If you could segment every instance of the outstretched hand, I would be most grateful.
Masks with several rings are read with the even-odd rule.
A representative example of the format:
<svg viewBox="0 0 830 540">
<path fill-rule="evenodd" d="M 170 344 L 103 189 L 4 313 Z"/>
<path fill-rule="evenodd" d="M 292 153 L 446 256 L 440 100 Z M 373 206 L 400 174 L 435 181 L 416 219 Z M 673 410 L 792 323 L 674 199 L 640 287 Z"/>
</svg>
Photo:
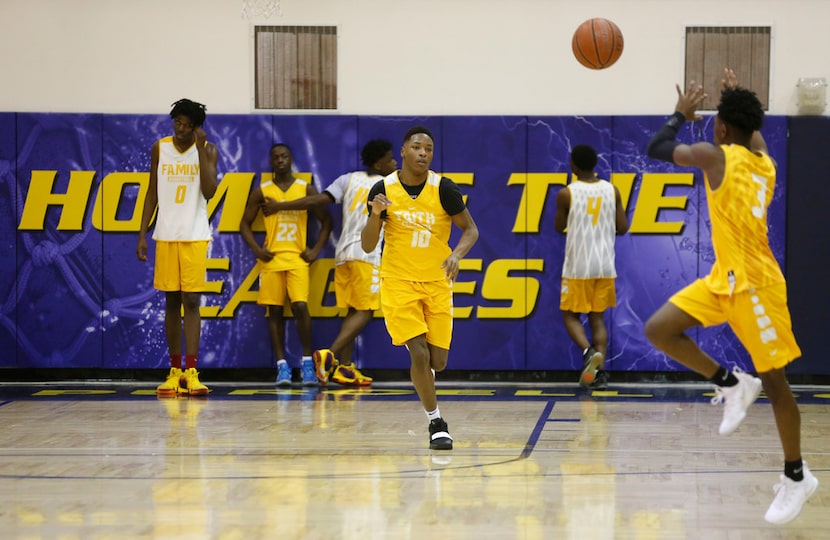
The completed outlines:
<svg viewBox="0 0 830 540">
<path fill-rule="evenodd" d="M 691 81 L 686 92 L 682 91 L 680 85 L 676 85 L 678 100 L 674 111 L 682 113 L 687 121 L 697 120 L 701 120 L 702 116 L 698 115 L 696 111 L 699 106 L 707 96 L 701 85 L 695 83 L 695 81 Z"/>
<path fill-rule="evenodd" d="M 729 68 L 724 68 L 724 79 L 721 80 L 723 90 L 737 88 L 738 86 L 737 78 L 733 70 Z"/>
</svg>

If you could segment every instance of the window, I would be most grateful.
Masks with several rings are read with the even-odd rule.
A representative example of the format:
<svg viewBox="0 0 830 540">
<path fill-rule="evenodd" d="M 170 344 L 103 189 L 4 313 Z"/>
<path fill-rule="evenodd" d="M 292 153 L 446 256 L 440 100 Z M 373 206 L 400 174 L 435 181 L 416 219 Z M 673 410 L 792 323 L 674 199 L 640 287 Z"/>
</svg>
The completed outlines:
<svg viewBox="0 0 830 540">
<path fill-rule="evenodd" d="M 686 54 L 685 69 L 686 85 L 691 79 L 702 84 L 708 95 L 702 106 L 702 110 L 715 110 L 718 102 L 724 68 L 728 67 L 734 69 L 740 85 L 753 91 L 757 94 L 766 111 L 769 106 L 769 95 L 771 32 L 771 27 L 686 27 Z"/>
<path fill-rule="evenodd" d="M 337 108 L 337 28 L 332 26 L 254 26 L 255 63 L 255 109 L 279 109 L 328 110 Z"/>
</svg>

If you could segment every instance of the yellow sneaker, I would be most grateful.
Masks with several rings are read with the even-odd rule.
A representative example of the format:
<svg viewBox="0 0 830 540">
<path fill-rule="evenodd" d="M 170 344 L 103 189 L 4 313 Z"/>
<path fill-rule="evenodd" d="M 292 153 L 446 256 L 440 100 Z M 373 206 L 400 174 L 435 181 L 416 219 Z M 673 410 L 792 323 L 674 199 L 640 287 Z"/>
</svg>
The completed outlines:
<svg viewBox="0 0 830 540">
<path fill-rule="evenodd" d="M 364 375 L 358 370 L 354 364 L 347 364 L 349 365 L 339 364 L 331 375 L 331 380 L 338 384 L 350 386 L 367 386 L 374 382 L 372 378 Z"/>
<path fill-rule="evenodd" d="M 175 397 L 179 391 L 180 385 L 180 380 L 183 376 L 182 370 L 178 368 L 171 368 L 169 373 L 164 383 L 163 383 L 157 387 L 157 397 Z"/>
<path fill-rule="evenodd" d="M 357 381 L 358 386 L 369 386 L 373 382 L 373 378 L 365 375 L 360 371 L 353 365 L 351 366 L 354 371 Z"/>
<path fill-rule="evenodd" d="M 336 369 L 338 362 L 331 350 L 327 349 L 314 350 L 312 358 L 314 363 L 316 377 L 320 385 L 326 385 L 330 377 Z"/>
<path fill-rule="evenodd" d="M 185 370 L 180 389 L 181 393 L 187 393 L 192 396 L 196 396 L 207 395 L 209 391 L 208 387 L 207 387 L 199 381 L 198 373 L 194 367 L 189 369 Z"/>
</svg>

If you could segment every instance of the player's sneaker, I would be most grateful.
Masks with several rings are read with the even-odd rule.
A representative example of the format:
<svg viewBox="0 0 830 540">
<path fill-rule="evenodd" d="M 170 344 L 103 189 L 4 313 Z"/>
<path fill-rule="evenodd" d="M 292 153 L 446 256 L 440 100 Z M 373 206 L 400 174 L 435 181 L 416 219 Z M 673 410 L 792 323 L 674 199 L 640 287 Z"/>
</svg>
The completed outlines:
<svg viewBox="0 0 830 540">
<path fill-rule="evenodd" d="M 784 475 L 780 476 L 780 483 L 774 485 L 775 497 L 764 517 L 767 522 L 778 524 L 785 524 L 798 516 L 804 504 L 817 489 L 819 482 L 807 467 L 807 463 L 803 461 L 803 480 L 798 482 L 792 480 Z"/>
<path fill-rule="evenodd" d="M 314 364 L 317 379 L 321 385 L 326 385 L 330 377 L 337 366 L 338 362 L 331 350 L 327 349 L 314 350 L 312 357 Z"/>
<path fill-rule="evenodd" d="M 340 363 L 335 369 L 331 376 L 331 380 L 338 384 L 349 386 L 367 386 L 371 384 L 373 380 L 372 378 L 364 375 L 352 364 L 345 365 Z"/>
<path fill-rule="evenodd" d="M 351 366 L 354 371 L 357 381 L 357 386 L 370 386 L 374 379 L 364 374 L 353 365 Z"/>
<path fill-rule="evenodd" d="M 762 389 L 762 383 L 760 379 L 744 372 L 737 367 L 733 372 L 739 383 L 731 387 L 715 387 L 716 395 L 710 402 L 715 405 L 725 402 L 723 418 L 719 428 L 719 434 L 726 435 L 733 432 L 745 418 L 748 407 L 756 400 Z"/>
<path fill-rule="evenodd" d="M 430 442 L 429 447 L 432 450 L 451 450 L 453 447 L 453 440 L 448 431 L 448 425 L 442 418 L 438 418 L 431 421 L 429 425 Z"/>
<path fill-rule="evenodd" d="M 588 386 L 593 382 L 596 376 L 597 372 L 603 361 L 603 355 L 592 346 L 584 353 L 583 357 L 584 365 L 580 375 L 579 382 L 580 386 Z"/>
<path fill-rule="evenodd" d="M 303 360 L 301 364 L 301 368 L 302 386 L 318 386 L 318 381 L 313 360 L 309 359 L 307 360 Z"/>
<path fill-rule="evenodd" d="M 608 386 L 609 378 L 610 378 L 608 372 L 605 370 L 599 369 L 601 370 L 597 370 L 594 380 L 589 386 L 590 389 L 595 390 L 607 390 Z"/>
<path fill-rule="evenodd" d="M 157 387 L 157 397 L 175 397 L 180 390 L 180 380 L 183 376 L 183 371 L 179 368 L 171 368 L 170 371 L 165 381 Z"/>
<path fill-rule="evenodd" d="M 286 387 L 292 385 L 292 374 L 291 367 L 285 362 L 278 364 L 278 368 L 276 382 L 276 386 L 282 387 Z"/>
<path fill-rule="evenodd" d="M 182 393 L 186 393 L 192 396 L 198 396 L 207 395 L 209 391 L 208 387 L 201 383 L 198 376 L 198 373 L 195 368 L 186 369 L 181 380 L 180 390 Z"/>
</svg>

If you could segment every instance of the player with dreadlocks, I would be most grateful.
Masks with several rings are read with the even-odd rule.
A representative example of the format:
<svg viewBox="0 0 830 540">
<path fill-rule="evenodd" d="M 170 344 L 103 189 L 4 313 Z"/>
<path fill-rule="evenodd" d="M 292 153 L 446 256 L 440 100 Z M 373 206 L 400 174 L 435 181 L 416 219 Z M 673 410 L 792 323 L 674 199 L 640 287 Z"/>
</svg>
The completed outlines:
<svg viewBox="0 0 830 540">
<path fill-rule="evenodd" d="M 153 239 L 157 242 L 154 271 L 154 288 L 165 292 L 165 329 L 171 366 L 167 379 L 157 389 L 158 397 L 173 397 L 180 393 L 192 395 L 206 395 L 210 390 L 200 382 L 196 368 L 200 339 L 200 296 L 205 288 L 208 243 L 211 239 L 211 229 L 208 221 L 207 202 L 217 191 L 217 170 L 218 152 L 216 146 L 206 141 L 206 134 L 202 127 L 206 117 L 206 105 L 186 99 L 181 99 L 172 105 L 170 116 L 173 121 L 173 135 L 162 138 L 152 146 L 149 188 L 145 200 L 136 254 L 140 261 L 147 261 L 147 233 L 157 205 L 158 210 Z M 182 366 L 182 334 L 184 334 L 184 366 Z M 182 325 L 182 307 L 184 307 L 184 321 Z"/>
</svg>

